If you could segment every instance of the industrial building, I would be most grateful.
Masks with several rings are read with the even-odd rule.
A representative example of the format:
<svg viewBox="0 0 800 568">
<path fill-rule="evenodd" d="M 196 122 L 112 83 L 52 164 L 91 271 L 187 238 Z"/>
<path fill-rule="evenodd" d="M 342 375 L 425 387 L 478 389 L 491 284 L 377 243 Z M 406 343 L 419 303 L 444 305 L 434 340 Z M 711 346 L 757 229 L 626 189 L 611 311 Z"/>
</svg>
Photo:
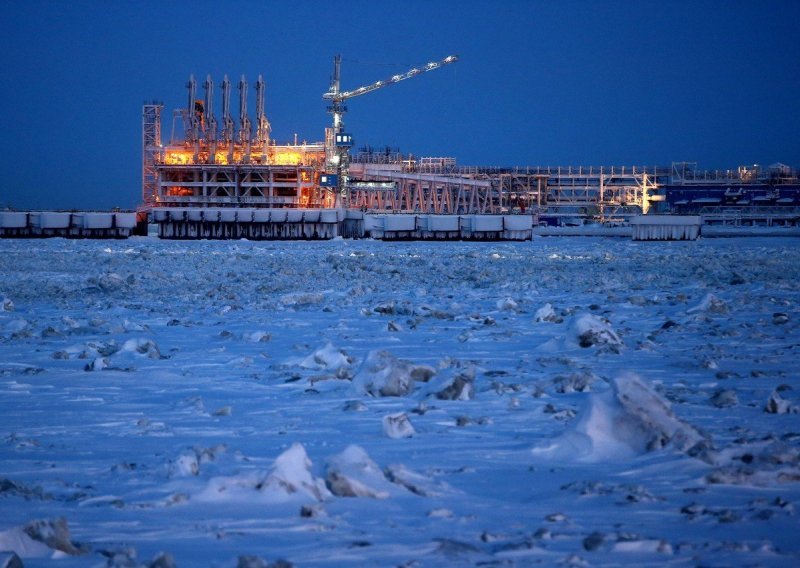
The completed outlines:
<svg viewBox="0 0 800 568">
<path fill-rule="evenodd" d="M 279 143 L 270 138 L 271 129 L 264 106 L 265 82 L 260 75 L 255 84 L 255 120 L 248 115 L 248 84 L 244 76 L 238 81 L 238 121 L 231 111 L 231 81 L 225 76 L 221 83 L 221 104 L 218 114 L 214 106 L 214 83 L 210 75 L 203 83 L 203 96 L 199 99 L 194 76 L 187 83 L 187 106 L 172 112 L 172 129 L 168 142 L 162 137 L 163 105 L 156 103 L 144 105 L 142 207 L 162 228 L 162 237 L 326 238 L 352 232 L 352 228 L 332 227 L 366 215 L 407 214 L 431 216 L 530 215 L 533 224 L 574 225 L 592 221 L 608 224 L 625 224 L 635 215 L 656 214 L 702 215 L 704 221 L 740 224 L 796 224 L 800 218 L 800 181 L 797 171 L 784 165 L 740 167 L 729 171 L 700 171 L 695 163 L 674 163 L 668 166 L 538 167 L 500 167 L 460 166 L 453 157 L 417 157 L 389 148 L 363 147 L 353 152 L 353 135 L 347 131 L 344 119 L 348 100 L 458 61 L 454 55 L 352 90 L 340 88 L 341 58 L 336 56 L 329 90 L 323 94 L 333 119 L 320 141 Z M 265 214 L 262 210 L 299 209 L 305 214 Z M 319 212 L 337 208 L 336 218 Z M 368 219 L 364 226 L 384 226 Z M 426 234 L 422 229 L 402 234 Z M 287 230 L 285 223 L 297 225 Z"/>
<path fill-rule="evenodd" d="M 214 110 L 214 83 L 209 75 L 203 84 L 204 97 L 197 100 L 197 83 L 192 75 L 187 83 L 188 97 L 187 107 L 174 111 L 172 118 L 172 132 L 168 144 L 162 141 L 162 104 L 145 104 L 143 115 L 143 203 L 145 207 L 189 207 L 334 208 L 334 195 L 332 189 L 321 187 L 320 175 L 324 172 L 325 146 L 324 142 L 277 145 L 270 137 L 270 124 L 264 111 L 265 83 L 260 75 L 256 83 L 256 115 L 253 123 L 248 115 L 248 84 L 244 76 L 238 82 L 239 100 L 239 119 L 237 124 L 231 113 L 231 83 L 227 76 L 221 82 L 221 112 L 219 122 Z"/>
<path fill-rule="evenodd" d="M 192 75 L 186 84 L 186 105 L 165 116 L 163 103 L 144 104 L 142 130 L 142 203 L 136 215 L 140 231 L 149 221 L 157 224 L 161 238 L 236 238 L 269 239 L 354 237 L 464 239 L 529 239 L 534 227 L 542 225 L 571 226 L 592 222 L 608 225 L 628 224 L 633 217 L 651 214 L 699 216 L 704 223 L 735 225 L 800 225 L 800 172 L 786 165 L 752 166 L 723 171 L 701 171 L 695 163 L 682 162 L 664 166 L 485 167 L 459 165 L 454 157 L 418 157 L 395 149 L 364 146 L 356 151 L 344 120 L 349 100 L 457 62 L 453 55 L 351 90 L 340 88 L 341 58 L 336 55 L 329 89 L 322 96 L 333 119 L 319 141 L 293 140 L 282 144 L 273 139 L 265 107 L 266 83 L 261 75 L 254 84 L 255 116 L 251 119 L 247 103 L 252 91 L 244 75 L 238 80 L 238 117 L 232 109 L 233 85 L 226 75 L 219 84 L 219 108 L 215 104 L 216 85 L 209 75 L 200 87 Z M 135 231 L 128 215 L 69 212 L 0 215 L 0 236 L 124 237 Z M 171 120 L 168 139 L 163 128 Z"/>
</svg>

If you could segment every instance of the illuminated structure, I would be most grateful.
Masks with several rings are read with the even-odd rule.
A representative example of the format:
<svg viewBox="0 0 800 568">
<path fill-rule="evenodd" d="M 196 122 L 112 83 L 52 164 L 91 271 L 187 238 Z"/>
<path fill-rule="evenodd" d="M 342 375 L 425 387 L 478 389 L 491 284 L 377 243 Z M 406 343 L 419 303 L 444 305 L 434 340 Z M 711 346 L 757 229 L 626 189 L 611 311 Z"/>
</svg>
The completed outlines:
<svg viewBox="0 0 800 568">
<path fill-rule="evenodd" d="M 344 131 L 345 101 L 456 61 L 458 57 L 452 56 L 350 91 L 340 91 L 341 58 L 337 56 L 334 62 L 334 75 L 328 91 L 322 97 L 332 102 L 328 110 L 333 114 L 333 126 L 326 129 L 324 142 L 279 145 L 270 139 L 271 127 L 265 113 L 265 82 L 260 75 L 256 83 L 256 122 L 251 122 L 247 110 L 248 83 L 243 76 L 239 82 L 239 116 L 238 129 L 231 115 L 231 83 L 226 75 L 222 82 L 221 123 L 217 119 L 214 109 L 214 83 L 209 74 L 203 84 L 205 98 L 197 99 L 197 84 L 193 76 L 189 77 L 187 107 L 174 111 L 172 137 L 166 146 L 162 143 L 161 128 L 162 104 L 145 104 L 143 111 L 143 203 L 145 208 L 170 207 L 329 208 L 349 203 L 347 190 L 349 158 L 352 137 Z M 176 122 L 182 129 L 182 136 L 175 138 Z"/>
<path fill-rule="evenodd" d="M 428 215 L 537 215 L 537 221 L 553 224 L 579 224 L 588 219 L 622 224 L 633 216 L 648 212 L 702 215 L 740 223 L 796 219 L 800 210 L 800 173 L 779 163 L 764 170 L 756 166 L 723 172 L 699 172 L 693 163 L 637 167 L 503 167 L 457 166 L 454 158 L 415 157 L 394 151 L 374 152 L 368 148 L 351 155 L 353 137 L 345 128 L 346 101 L 458 61 L 454 55 L 351 90 L 340 88 L 341 58 L 336 55 L 329 89 L 322 96 L 333 119 L 321 142 L 278 144 L 271 138 L 271 126 L 265 112 L 265 82 L 260 75 L 255 85 L 256 109 L 254 121 L 248 115 L 248 84 L 243 76 L 239 82 L 239 118 L 235 122 L 231 109 L 231 83 L 226 75 L 221 82 L 221 110 L 218 117 L 214 109 L 214 83 L 209 75 L 203 83 L 204 98 L 198 98 L 196 80 L 189 76 L 187 106 L 174 111 L 170 143 L 162 143 L 162 103 L 145 104 L 143 111 L 142 215 L 159 210 L 157 223 L 176 223 L 170 237 L 216 235 L 216 223 L 226 224 L 220 238 L 290 238 L 294 235 L 335 235 L 331 226 L 354 212 L 423 214 Z M 313 211 L 349 210 L 334 218 Z M 298 209 L 304 214 L 282 215 L 274 209 Z M 296 231 L 284 231 L 283 223 L 300 223 Z"/>
<path fill-rule="evenodd" d="M 334 69 L 329 89 L 322 98 L 331 102 L 327 109 L 333 118 L 332 128 L 326 130 L 326 171 L 335 176 L 334 180 L 339 193 L 345 199 L 345 205 L 350 205 L 349 178 L 350 149 L 353 144 L 353 136 L 345 131 L 344 122 L 344 115 L 347 109 L 343 102 L 349 99 L 363 95 L 424 73 L 458 61 L 457 56 L 451 55 L 437 62 L 430 62 L 425 65 L 413 68 L 404 73 L 347 91 L 342 91 L 340 87 L 341 56 L 337 55 L 334 59 Z"/>
<path fill-rule="evenodd" d="M 161 117 L 163 105 L 156 103 L 144 105 L 143 115 L 143 202 L 145 207 L 212 207 L 289 208 L 329 208 L 335 206 L 335 191 L 322 186 L 326 149 L 322 142 L 278 145 L 270 137 L 271 127 L 264 110 L 265 82 L 260 75 L 256 84 L 256 122 L 251 122 L 247 108 L 248 83 L 243 76 L 239 82 L 239 120 L 237 128 L 230 111 L 231 83 L 226 75 L 222 82 L 221 123 L 218 123 L 214 110 L 214 83 L 209 75 L 204 82 L 204 99 L 197 99 L 195 78 L 191 75 L 187 84 L 188 106 L 174 111 L 172 137 L 168 144 L 162 144 Z M 182 129 L 182 136 L 176 138 L 176 126 Z"/>
</svg>

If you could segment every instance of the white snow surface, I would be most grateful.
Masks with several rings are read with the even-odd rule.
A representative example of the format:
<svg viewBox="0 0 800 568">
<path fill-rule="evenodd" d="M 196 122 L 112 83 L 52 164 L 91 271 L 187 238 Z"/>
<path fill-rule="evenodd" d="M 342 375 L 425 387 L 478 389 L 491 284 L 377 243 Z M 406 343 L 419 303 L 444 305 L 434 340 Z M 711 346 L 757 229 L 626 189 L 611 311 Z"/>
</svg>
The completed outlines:
<svg viewBox="0 0 800 568">
<path fill-rule="evenodd" d="M 519 243 L 388 243 L 339 239 L 327 242 L 172 242 L 140 237 L 124 241 L 0 240 L 0 559 L 16 552 L 27 566 L 144 566 L 164 552 L 179 566 L 229 567 L 285 560 L 299 566 L 598 565 L 800 565 L 800 309 L 800 238 L 761 237 L 642 243 L 602 237 L 547 237 Z"/>
</svg>

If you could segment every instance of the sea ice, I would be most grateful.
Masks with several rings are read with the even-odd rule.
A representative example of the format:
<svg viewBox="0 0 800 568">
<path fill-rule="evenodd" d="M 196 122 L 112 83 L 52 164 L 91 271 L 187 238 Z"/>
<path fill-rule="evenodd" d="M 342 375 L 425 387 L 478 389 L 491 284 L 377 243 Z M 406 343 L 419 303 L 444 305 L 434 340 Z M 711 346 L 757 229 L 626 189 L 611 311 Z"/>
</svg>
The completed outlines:
<svg viewBox="0 0 800 568">
<path fill-rule="evenodd" d="M 800 437 L 797 363 L 800 341 L 800 249 L 795 238 L 706 238 L 691 242 L 641 243 L 620 239 L 547 237 L 524 243 L 327 241 L 319 242 L 179 241 L 135 237 L 124 242 L 59 239 L 0 239 L 0 563 L 20 549 L 26 566 L 236 566 L 245 559 L 326 568 L 348 565 L 626 565 L 695 564 L 793 566 L 800 564 L 796 509 L 800 500 Z M 24 531 L 36 519 L 65 519 L 82 557 L 52 548 Z M 395 439 L 386 435 L 407 433 L 404 415 L 416 434 Z"/>
<path fill-rule="evenodd" d="M 590 462 L 597 462 L 612 459 L 626 458 L 669 446 L 681 451 L 686 451 L 705 439 L 694 427 L 675 417 L 668 403 L 637 375 L 628 373 L 612 379 L 611 388 L 591 395 L 575 424 L 549 445 L 534 448 L 535 455 L 563 458 L 570 458 Z"/>
</svg>

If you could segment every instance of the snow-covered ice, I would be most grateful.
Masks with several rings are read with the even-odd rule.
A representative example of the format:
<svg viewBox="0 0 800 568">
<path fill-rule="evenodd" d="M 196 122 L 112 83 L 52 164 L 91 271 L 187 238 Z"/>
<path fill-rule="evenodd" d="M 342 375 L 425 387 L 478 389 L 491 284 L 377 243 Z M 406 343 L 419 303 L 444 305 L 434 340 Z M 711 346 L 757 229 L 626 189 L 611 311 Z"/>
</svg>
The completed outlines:
<svg viewBox="0 0 800 568">
<path fill-rule="evenodd" d="M 138 237 L 125 241 L 1 240 L 0 253 L 0 563 L 18 555 L 26 566 L 270 566 L 501 565 L 740 565 L 793 566 L 800 565 L 800 315 L 800 239 L 756 237 L 656 243 L 597 237 L 549 237 L 521 243 L 259 242 L 170 242 Z"/>
</svg>

